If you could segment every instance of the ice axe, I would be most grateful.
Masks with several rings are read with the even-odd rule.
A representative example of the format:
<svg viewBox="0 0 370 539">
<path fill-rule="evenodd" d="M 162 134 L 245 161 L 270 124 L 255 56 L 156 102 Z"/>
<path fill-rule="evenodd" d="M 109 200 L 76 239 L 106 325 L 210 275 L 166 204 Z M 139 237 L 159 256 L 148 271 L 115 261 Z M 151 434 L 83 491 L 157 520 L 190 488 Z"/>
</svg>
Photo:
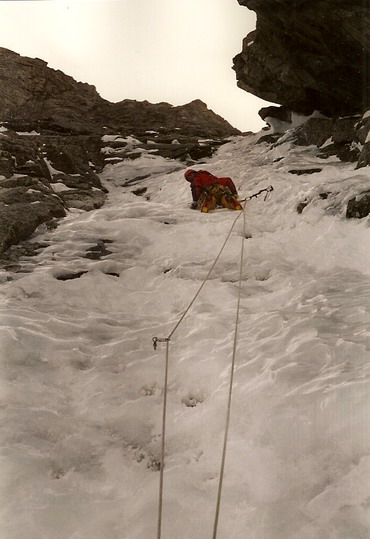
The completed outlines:
<svg viewBox="0 0 370 539">
<path fill-rule="evenodd" d="M 274 188 L 271 184 L 269 187 L 262 189 L 256 193 L 252 195 L 241 200 L 240 202 L 244 202 L 253 198 L 255 198 L 257 197 L 264 192 L 266 192 L 266 194 L 264 200 L 264 202 L 267 198 L 269 193 L 273 191 Z"/>
</svg>

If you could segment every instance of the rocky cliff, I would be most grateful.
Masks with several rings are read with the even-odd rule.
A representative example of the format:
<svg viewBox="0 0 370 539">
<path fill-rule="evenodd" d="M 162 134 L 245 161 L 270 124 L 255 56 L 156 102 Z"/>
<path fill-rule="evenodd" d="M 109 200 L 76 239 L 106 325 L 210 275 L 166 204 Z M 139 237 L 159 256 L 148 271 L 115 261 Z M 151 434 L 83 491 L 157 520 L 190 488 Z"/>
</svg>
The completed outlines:
<svg viewBox="0 0 370 539">
<path fill-rule="evenodd" d="M 270 127 L 270 134 L 264 140 L 276 141 L 278 135 L 289 129 L 297 129 L 289 138 L 299 144 L 315 144 L 319 148 L 324 145 L 323 155 L 337 155 L 341 160 L 357 162 L 359 168 L 370 164 L 370 140 L 368 136 L 370 125 L 370 2 L 366 0 L 244 0 L 238 0 L 239 4 L 255 11 L 257 15 L 256 30 L 245 36 L 242 52 L 234 58 L 234 66 L 239 86 L 245 90 L 282 107 L 266 107 L 260 110 L 260 115 Z"/>
<path fill-rule="evenodd" d="M 242 52 L 234 58 L 234 67 L 240 87 L 268 101 L 280 104 L 294 111 L 310 115 L 315 109 L 330 117 L 360 113 L 370 107 L 370 3 L 366 0 L 238 0 L 239 4 L 256 12 L 257 16 L 256 30 L 245 37 Z"/>
<path fill-rule="evenodd" d="M 107 192 L 97 176 L 105 164 L 138 157 L 149 145 L 152 153 L 191 162 L 211 154 L 228 136 L 239 134 L 238 130 L 212 111 L 200 100 L 176 107 L 166 103 L 154 104 L 132 100 L 111 103 L 100 96 L 94 86 L 76 81 L 60 71 L 49 68 L 44 60 L 27 58 L 7 49 L 0 48 L 0 254 L 14 244 L 28 237 L 39 225 L 54 226 L 55 219 L 62 218 L 71 207 L 88 211 L 104 204 Z M 124 141 L 127 136 L 135 137 L 135 148 Z M 107 137 L 112 146 L 107 148 Z"/>
<path fill-rule="evenodd" d="M 162 129 L 170 138 L 176 128 L 176 137 L 226 137 L 240 132 L 233 127 L 227 121 L 207 108 L 199 99 L 183 106 L 176 107 L 166 103 L 152 104 L 146 101 L 124 100 L 117 103 L 111 103 L 100 96 L 94 86 L 76 81 L 60 71 L 49 68 L 44 60 L 27 58 L 7 49 L 0 48 L 0 121 L 6 121 L 19 128 L 50 130 L 68 134 L 82 134 L 103 133 L 103 125 L 107 129 L 119 130 L 128 134 L 138 135 L 143 131 Z"/>
<path fill-rule="evenodd" d="M 94 86 L 76 81 L 60 71 L 48 68 L 47 63 L 40 59 L 31 59 L 4 48 L 0 48 L 0 120 L 5 121 L 13 121 L 18 123 L 33 124 L 38 121 L 42 128 L 49 121 L 49 126 L 60 131 L 89 132 L 96 127 L 92 121 L 93 111 L 104 101 L 96 91 Z"/>
</svg>

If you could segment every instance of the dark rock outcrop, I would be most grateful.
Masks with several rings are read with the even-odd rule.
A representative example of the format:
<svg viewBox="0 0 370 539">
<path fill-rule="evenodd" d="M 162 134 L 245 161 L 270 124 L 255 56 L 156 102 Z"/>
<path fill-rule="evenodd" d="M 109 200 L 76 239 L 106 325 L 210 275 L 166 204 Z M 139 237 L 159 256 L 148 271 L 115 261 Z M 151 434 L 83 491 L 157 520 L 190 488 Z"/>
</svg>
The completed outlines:
<svg viewBox="0 0 370 539">
<path fill-rule="evenodd" d="M 332 138 L 333 142 L 338 144 L 353 140 L 355 135 L 355 125 L 360 121 L 358 117 L 337 120 L 317 118 L 311 118 L 305 123 L 294 130 L 294 138 L 296 143 L 302 145 L 309 145 L 314 144 L 319 147 L 323 145 L 326 140 Z"/>
<path fill-rule="evenodd" d="M 370 61 L 370 3 L 365 0 L 265 0 L 238 0 L 239 4 L 255 11 L 257 15 L 257 28 L 244 39 L 242 52 L 234 58 L 234 66 L 239 86 L 265 100 L 280 104 L 298 113 L 309 114 L 316 110 L 330 117 L 360 113 L 370 107 L 369 69 Z"/>
<path fill-rule="evenodd" d="M 366 142 L 370 126 L 369 118 L 362 119 L 357 115 L 355 116 L 335 119 L 325 118 L 310 118 L 304 123 L 293 129 L 290 129 L 283 137 L 281 134 L 267 135 L 260 137 L 259 141 L 273 143 L 278 145 L 282 142 L 289 141 L 301 146 L 307 146 L 314 145 L 321 149 L 319 156 L 325 158 L 335 155 L 342 161 L 357 163 L 356 168 L 361 168 L 370 164 L 370 141 Z"/>
<path fill-rule="evenodd" d="M 57 136 L 58 135 L 20 134 L 2 126 L 0 134 L 0 254 L 12 245 L 29 238 L 40 225 L 65 216 L 70 207 L 88 210 L 100 207 L 105 202 L 106 192 L 92 166 L 92 161 L 104 163 L 100 150 L 101 144 L 100 137 L 83 135 Z"/>
<path fill-rule="evenodd" d="M 95 107 L 103 101 L 93 86 L 79 82 L 61 72 L 47 67 L 47 63 L 43 60 L 24 57 L 7 49 L 0 48 L 0 120 L 14 120 L 19 123 L 23 121 L 28 126 L 33 125 L 38 128 L 37 122 L 48 119 L 48 124 L 52 123 L 60 129 L 66 132 L 72 131 L 76 133 L 91 133 L 96 126 L 91 120 Z"/>
<path fill-rule="evenodd" d="M 370 112 L 367 112 L 364 116 L 361 121 L 358 125 L 356 134 L 359 141 L 362 146 L 358 160 L 358 168 L 370 165 L 370 135 L 369 137 L 370 129 Z"/>
<path fill-rule="evenodd" d="M 301 175 L 310 175 L 316 173 L 320 173 L 322 170 L 322 168 L 306 168 L 302 169 L 292 169 L 288 171 L 290 174 Z"/>
<path fill-rule="evenodd" d="M 174 106 L 165 102 L 153 104 L 146 101 L 140 102 L 133 100 L 124 100 L 117 103 L 103 102 L 93 118 L 100 124 L 129 135 L 133 133 L 140 138 L 150 135 L 151 131 L 157 132 L 159 142 L 166 142 L 170 139 L 176 139 L 183 142 L 200 138 L 223 138 L 233 135 L 240 134 L 240 131 L 234 128 L 220 116 L 209 110 L 206 104 L 200 100 L 195 100 L 185 105 L 179 106 Z"/>
<path fill-rule="evenodd" d="M 66 213 L 65 205 L 58 195 L 54 192 L 50 184 L 43 178 L 38 178 L 26 176 L 14 176 L 8 179 L 0 179 L 0 254 L 12 245 L 28 238 L 37 228 L 41 224 L 50 222 L 55 218 L 65 217 Z"/>
<path fill-rule="evenodd" d="M 270 117 L 276 118 L 280 121 L 288 123 L 291 122 L 291 111 L 284 107 L 267 106 L 269 107 L 263 107 L 263 108 L 259 110 L 259 116 L 264 120 L 265 120 Z"/>
<path fill-rule="evenodd" d="M 350 200 L 349 201 L 347 206 L 346 217 L 349 218 L 362 218 L 368 216 L 370 213 L 370 191 L 367 191 L 360 194 L 356 197 Z"/>
<path fill-rule="evenodd" d="M 3 126 L 0 135 L 0 200 L 7 204 L 6 223 L 10 223 L 12 211 L 14 216 L 14 225 L 9 225 L 20 232 L 10 236 L 14 241 L 27 238 L 26 229 L 30 235 L 41 223 L 48 221 L 52 217 L 63 217 L 69 208 L 78 208 L 88 210 L 100 207 L 106 198 L 106 191 L 94 169 L 104 166 L 104 159 L 100 152 L 101 144 L 100 137 L 84 135 L 49 135 L 18 133 Z M 22 211 L 24 215 L 22 226 L 17 222 Z M 8 239 L 0 247 L 0 252 L 9 245 Z M 27 204 L 35 204 L 27 214 Z M 41 192 L 40 196 L 35 198 L 35 190 Z M 23 209 L 14 204 L 24 204 Z M 31 198 L 29 189 L 34 194 Z M 4 227 L 0 226 L 0 233 Z"/>
</svg>

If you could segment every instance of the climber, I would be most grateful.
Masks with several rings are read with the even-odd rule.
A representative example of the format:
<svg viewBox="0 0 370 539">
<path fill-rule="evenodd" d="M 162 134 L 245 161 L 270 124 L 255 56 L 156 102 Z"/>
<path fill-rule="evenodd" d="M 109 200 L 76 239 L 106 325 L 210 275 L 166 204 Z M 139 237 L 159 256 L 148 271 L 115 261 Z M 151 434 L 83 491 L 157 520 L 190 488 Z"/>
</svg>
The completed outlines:
<svg viewBox="0 0 370 539">
<path fill-rule="evenodd" d="M 203 212 L 207 212 L 216 208 L 216 206 L 222 206 L 230 209 L 239 210 L 243 209 L 237 198 L 237 190 L 231 178 L 227 177 L 223 177 L 219 178 L 204 170 L 195 171 L 189 168 L 184 174 L 186 180 L 190 182 L 193 201 L 191 208 L 195 209 L 199 208 Z"/>
</svg>

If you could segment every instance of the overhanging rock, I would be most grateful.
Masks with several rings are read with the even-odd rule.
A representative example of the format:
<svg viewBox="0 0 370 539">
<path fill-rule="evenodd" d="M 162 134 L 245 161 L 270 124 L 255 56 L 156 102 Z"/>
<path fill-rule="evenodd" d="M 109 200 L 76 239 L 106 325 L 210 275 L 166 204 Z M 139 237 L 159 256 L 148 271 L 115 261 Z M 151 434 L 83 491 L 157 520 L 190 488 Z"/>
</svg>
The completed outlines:
<svg viewBox="0 0 370 539">
<path fill-rule="evenodd" d="M 255 11 L 257 15 L 257 26 L 255 31 L 251 33 L 244 39 L 242 52 L 233 59 L 239 87 L 265 100 L 283 105 L 289 109 L 304 114 L 310 114 L 315 110 L 332 117 L 363 112 L 370 104 L 369 74 L 370 58 L 370 3 L 362 0 L 354 0 L 350 2 L 342 0 L 238 0 L 239 4 Z"/>
</svg>

